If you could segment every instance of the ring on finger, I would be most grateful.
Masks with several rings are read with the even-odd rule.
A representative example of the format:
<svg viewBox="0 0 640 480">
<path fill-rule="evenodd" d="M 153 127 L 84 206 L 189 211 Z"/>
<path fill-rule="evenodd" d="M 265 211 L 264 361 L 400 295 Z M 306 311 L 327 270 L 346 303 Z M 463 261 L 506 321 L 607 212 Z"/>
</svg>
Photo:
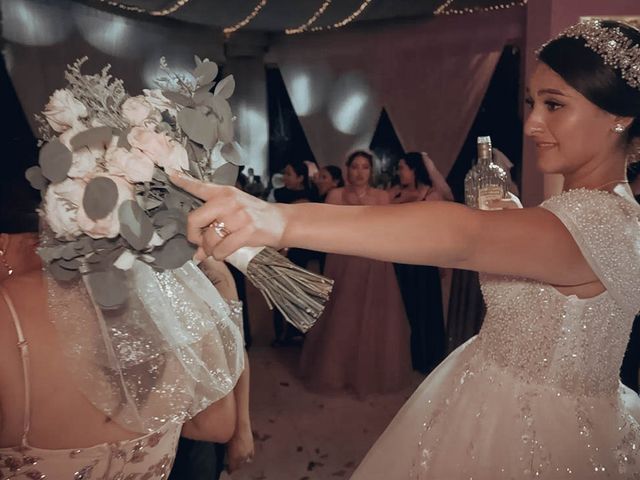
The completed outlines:
<svg viewBox="0 0 640 480">
<path fill-rule="evenodd" d="M 222 222 L 214 221 L 213 223 L 209 225 L 209 228 L 213 228 L 214 232 L 221 238 L 223 238 L 227 236 L 230 232 L 226 229 L 226 226 L 224 222 Z"/>
</svg>

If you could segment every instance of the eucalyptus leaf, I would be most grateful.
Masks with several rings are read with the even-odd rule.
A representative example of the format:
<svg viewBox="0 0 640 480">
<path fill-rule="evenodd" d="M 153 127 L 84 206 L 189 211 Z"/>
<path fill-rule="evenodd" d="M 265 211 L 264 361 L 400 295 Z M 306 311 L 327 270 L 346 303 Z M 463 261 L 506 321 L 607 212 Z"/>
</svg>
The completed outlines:
<svg viewBox="0 0 640 480">
<path fill-rule="evenodd" d="M 128 294 L 125 271 L 114 268 L 104 271 L 92 272 L 86 275 L 94 299 L 101 308 L 109 310 L 118 308 L 125 304 L 128 298 Z"/>
<path fill-rule="evenodd" d="M 148 211 L 157 208 L 164 203 L 163 201 L 153 197 L 147 197 L 136 195 L 136 200 L 139 206 L 143 209 Z"/>
<path fill-rule="evenodd" d="M 198 88 L 194 93 L 193 99 L 196 104 L 202 103 L 208 97 L 214 95 L 210 91 L 216 83 L 212 82 L 204 85 Z"/>
<path fill-rule="evenodd" d="M 135 250 L 144 250 L 148 245 L 154 232 L 153 225 L 143 209 L 133 200 L 127 200 L 121 204 L 118 210 L 118 214 L 120 223 L 120 234 Z"/>
<path fill-rule="evenodd" d="M 106 177 L 95 177 L 86 186 L 83 197 L 83 207 L 88 217 L 95 221 L 104 218 L 113 211 L 117 204 L 118 196 L 118 190 L 114 181 Z"/>
<path fill-rule="evenodd" d="M 113 136 L 113 133 L 111 127 L 102 126 L 104 127 L 94 127 L 77 134 L 71 138 L 70 143 L 74 151 L 86 146 L 87 147 L 104 147 L 108 146 Z"/>
<path fill-rule="evenodd" d="M 232 120 L 232 111 L 229 102 L 221 96 L 210 95 L 205 97 L 202 103 L 210 108 L 215 114 L 218 118 L 218 121 L 223 121 L 226 119 Z"/>
<path fill-rule="evenodd" d="M 218 124 L 218 140 L 226 144 L 232 142 L 234 138 L 234 129 L 233 120 L 230 118 L 226 118 Z"/>
<path fill-rule="evenodd" d="M 235 165 L 239 166 L 244 165 L 244 162 L 241 150 L 236 142 L 231 142 L 224 145 L 221 150 L 221 154 L 226 161 Z"/>
<path fill-rule="evenodd" d="M 163 269 L 175 269 L 180 267 L 189 260 L 193 258 L 196 250 L 195 246 L 189 243 L 183 235 L 177 235 L 166 242 L 163 246 L 159 247 L 152 252 L 155 259 L 153 263 L 156 267 Z"/>
<path fill-rule="evenodd" d="M 170 224 L 174 222 L 183 223 L 186 225 L 187 220 L 187 216 L 185 212 L 179 209 L 168 209 L 160 211 L 154 215 L 153 220 L 153 225 L 161 227 Z"/>
<path fill-rule="evenodd" d="M 74 259 L 68 260 L 62 259 L 57 262 L 62 268 L 69 270 L 78 270 L 81 264 L 81 262 L 76 258 Z"/>
<path fill-rule="evenodd" d="M 207 61 L 203 61 L 201 64 L 197 65 L 193 72 L 198 81 L 198 85 L 202 85 L 210 83 L 214 81 L 218 73 L 218 67 L 215 62 Z"/>
<path fill-rule="evenodd" d="M 216 120 L 208 117 L 202 113 L 190 108 L 183 108 L 178 114 L 177 120 L 180 127 L 187 135 L 191 140 L 202 145 L 206 148 L 210 149 L 216 144 L 217 140 L 216 134 L 217 130 L 217 124 Z"/>
<path fill-rule="evenodd" d="M 235 185 L 239 171 L 239 167 L 231 163 L 227 163 L 216 169 L 211 178 L 211 182 L 215 183 L 219 185 Z"/>
<path fill-rule="evenodd" d="M 235 80 L 233 75 L 229 75 L 219 82 L 216 86 L 214 92 L 214 96 L 219 96 L 225 99 L 229 99 L 233 95 L 235 88 Z"/>
<path fill-rule="evenodd" d="M 62 258 L 63 252 L 65 245 L 58 245 L 51 247 L 41 247 L 37 249 L 38 254 L 42 260 L 46 263 L 51 263 L 55 260 Z"/>
<path fill-rule="evenodd" d="M 55 279 L 59 281 L 66 282 L 76 279 L 80 274 L 78 270 L 73 270 L 64 268 L 56 261 L 51 263 L 48 267 L 49 272 Z"/>
<path fill-rule="evenodd" d="M 33 166 L 25 171 L 25 177 L 29 182 L 32 187 L 37 190 L 45 190 L 48 184 L 48 181 L 42 173 L 41 167 L 37 166 Z"/>
<path fill-rule="evenodd" d="M 128 150 L 132 147 L 131 146 L 127 138 L 130 130 L 116 130 L 112 133 L 118 137 L 118 142 L 117 146 L 121 148 L 124 148 Z"/>
<path fill-rule="evenodd" d="M 165 204 L 167 208 L 172 209 L 177 209 L 182 210 L 188 212 L 192 210 L 196 206 L 194 203 L 194 199 L 188 195 L 177 190 L 173 190 L 165 196 Z"/>
<path fill-rule="evenodd" d="M 190 107 L 194 106 L 194 102 L 191 98 L 177 92 L 169 91 L 162 91 L 162 94 L 169 100 L 181 106 L 186 107 Z"/>
<path fill-rule="evenodd" d="M 59 183 L 66 179 L 72 164 L 72 152 L 64 145 L 56 139 L 54 139 L 43 146 L 40 151 L 39 156 L 39 162 L 41 169 L 42 175 L 53 183 Z"/>
<path fill-rule="evenodd" d="M 62 259 L 66 260 L 70 260 L 82 255 L 81 253 L 76 250 L 74 243 L 69 242 L 65 245 L 64 246 L 61 253 L 62 253 Z"/>
<path fill-rule="evenodd" d="M 168 240 L 178 234 L 184 232 L 180 227 L 178 221 L 174 220 L 164 225 L 157 230 L 158 235 L 164 240 Z"/>
</svg>

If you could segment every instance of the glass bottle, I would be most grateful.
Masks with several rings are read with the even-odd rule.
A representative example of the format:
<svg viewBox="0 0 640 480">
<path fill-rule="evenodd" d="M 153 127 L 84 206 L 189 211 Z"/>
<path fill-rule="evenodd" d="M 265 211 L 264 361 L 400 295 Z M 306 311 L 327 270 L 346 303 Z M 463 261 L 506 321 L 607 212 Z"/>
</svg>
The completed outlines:
<svg viewBox="0 0 640 480">
<path fill-rule="evenodd" d="M 508 177 L 504 169 L 492 161 L 493 160 L 491 140 L 489 136 L 482 136 L 477 138 L 478 156 L 477 163 L 471 168 L 465 177 L 465 203 L 469 206 L 483 210 L 496 210 L 500 208 L 491 208 L 488 205 L 491 200 L 505 198 L 508 188 Z"/>
</svg>

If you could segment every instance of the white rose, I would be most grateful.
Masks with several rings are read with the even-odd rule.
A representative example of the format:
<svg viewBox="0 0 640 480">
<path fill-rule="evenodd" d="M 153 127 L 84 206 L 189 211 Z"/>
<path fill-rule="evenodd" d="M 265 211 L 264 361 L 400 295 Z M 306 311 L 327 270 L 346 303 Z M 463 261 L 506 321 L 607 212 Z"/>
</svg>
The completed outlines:
<svg viewBox="0 0 640 480">
<path fill-rule="evenodd" d="M 177 111 L 174 103 L 173 103 L 162 94 L 161 90 L 157 89 L 143 89 L 145 100 L 160 112 L 168 111 L 171 116 L 176 117 Z"/>
<path fill-rule="evenodd" d="M 147 101 L 146 101 L 144 96 L 129 97 L 122 105 L 122 114 L 131 126 L 139 126 L 143 125 L 145 121 L 153 113 L 153 106 Z"/>
<path fill-rule="evenodd" d="M 71 178 L 88 178 L 96 169 L 98 164 L 98 160 L 104 156 L 104 149 L 92 149 L 84 147 L 79 150 L 72 153 L 72 165 L 67 175 Z"/>
<path fill-rule="evenodd" d="M 107 169 L 110 174 L 123 177 L 128 181 L 133 183 L 144 182 L 148 182 L 152 180 L 155 166 L 152 160 L 141 151 L 135 148 L 130 151 L 123 148 L 115 148 L 108 151 L 106 157 L 105 156 Z"/>
<path fill-rule="evenodd" d="M 86 184 L 82 180 L 74 179 L 67 179 L 59 183 L 49 185 L 46 191 L 44 201 L 44 216 L 47 223 L 54 232 L 58 238 L 70 240 L 76 237 L 82 233 L 77 221 L 77 213 L 78 209 L 81 204 Z"/>
<path fill-rule="evenodd" d="M 87 117 L 88 113 L 85 105 L 76 99 L 71 92 L 65 89 L 55 90 L 50 97 L 43 113 L 46 119 L 54 131 L 61 133 L 79 123 L 79 118 L 83 118 Z"/>
<path fill-rule="evenodd" d="M 101 219 L 95 221 L 88 217 L 81 203 L 79 206 L 77 214 L 77 223 L 82 231 L 93 238 L 113 238 L 119 235 L 120 229 L 118 210 L 122 203 L 127 200 L 134 200 L 134 194 L 133 186 L 125 180 L 117 176 L 105 175 L 98 175 L 97 177 L 106 177 L 114 181 L 117 188 L 118 196 L 115 207 L 108 215 Z"/>
</svg>

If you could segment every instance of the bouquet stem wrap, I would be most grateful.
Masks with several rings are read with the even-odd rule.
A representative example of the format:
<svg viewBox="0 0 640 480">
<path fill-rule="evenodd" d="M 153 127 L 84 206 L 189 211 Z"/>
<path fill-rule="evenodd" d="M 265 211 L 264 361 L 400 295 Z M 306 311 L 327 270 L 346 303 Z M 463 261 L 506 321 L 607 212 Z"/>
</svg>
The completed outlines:
<svg viewBox="0 0 640 480">
<path fill-rule="evenodd" d="M 322 312 L 331 292 L 333 285 L 333 281 L 321 275 L 316 274 L 296 265 L 271 247 L 243 247 L 228 257 L 226 261 L 240 270 L 263 295 L 271 310 L 275 306 L 283 315 L 287 321 L 303 332 L 308 331 L 313 325 Z"/>
</svg>

